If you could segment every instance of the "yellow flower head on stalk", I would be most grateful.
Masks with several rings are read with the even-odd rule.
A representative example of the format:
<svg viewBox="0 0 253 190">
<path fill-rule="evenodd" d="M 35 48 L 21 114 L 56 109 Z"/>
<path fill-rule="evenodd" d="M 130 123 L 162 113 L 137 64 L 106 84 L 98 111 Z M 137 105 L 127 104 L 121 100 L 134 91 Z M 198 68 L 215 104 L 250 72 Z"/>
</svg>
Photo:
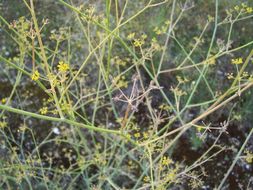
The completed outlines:
<svg viewBox="0 0 253 190">
<path fill-rule="evenodd" d="M 39 70 L 35 70 L 31 76 L 31 78 L 33 81 L 37 81 L 39 79 L 40 75 L 41 74 L 37 71 Z"/>
<path fill-rule="evenodd" d="M 233 8 L 237 11 L 241 10 L 239 9 L 241 8 L 237 5 Z"/>
<path fill-rule="evenodd" d="M 236 65 L 241 64 L 243 63 L 243 59 L 241 58 L 238 58 L 230 60 L 232 61 L 232 64 L 238 64 Z"/>
<path fill-rule="evenodd" d="M 48 113 L 48 108 L 47 107 L 43 107 L 38 111 L 43 115 L 44 115 Z"/>
<path fill-rule="evenodd" d="M 1 101 L 2 104 L 5 104 L 7 102 L 7 98 L 2 98 Z"/>
<path fill-rule="evenodd" d="M 252 162 L 253 164 L 253 153 L 247 150 L 246 152 L 245 150 L 246 155 L 245 159 L 247 163 L 251 164 Z"/>
<path fill-rule="evenodd" d="M 168 157 L 164 156 L 162 159 L 162 165 L 167 166 L 171 164 L 172 162 L 173 164 L 173 160 Z"/>
<path fill-rule="evenodd" d="M 135 35 L 135 33 L 130 33 L 127 37 L 128 40 L 130 40 L 134 39 Z"/>
<path fill-rule="evenodd" d="M 247 7 L 246 10 L 247 13 L 252 13 L 253 12 L 253 8 L 251 7 Z"/>
<path fill-rule="evenodd" d="M 63 73 L 69 70 L 69 65 L 68 64 L 63 62 L 64 61 L 60 61 L 57 66 L 59 71 Z"/>
<path fill-rule="evenodd" d="M 137 138 L 139 138 L 141 136 L 139 132 L 137 132 L 133 135 Z"/>
<path fill-rule="evenodd" d="M 0 120 L 0 129 L 2 129 L 6 127 L 7 127 L 7 123 L 5 122 L 1 122 Z"/>
<path fill-rule="evenodd" d="M 144 44 L 144 40 L 140 39 L 134 39 L 134 46 L 136 47 L 140 47 Z"/>
<path fill-rule="evenodd" d="M 149 176 L 145 176 L 143 179 L 144 182 L 150 182 L 150 177 Z"/>
</svg>

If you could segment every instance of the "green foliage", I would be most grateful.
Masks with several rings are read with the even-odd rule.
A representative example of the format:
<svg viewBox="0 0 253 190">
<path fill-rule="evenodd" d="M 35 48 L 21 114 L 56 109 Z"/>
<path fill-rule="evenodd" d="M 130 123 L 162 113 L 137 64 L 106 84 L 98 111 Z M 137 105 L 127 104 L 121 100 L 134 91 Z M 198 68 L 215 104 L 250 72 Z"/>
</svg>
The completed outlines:
<svg viewBox="0 0 253 190">
<path fill-rule="evenodd" d="M 2 11 L 0 15 L 0 49 L 0 143 L 0 187 L 7 189 L 167 189 L 173 188 L 200 189 L 205 185 L 219 189 L 223 187 L 236 188 L 227 180 L 237 162 L 243 168 L 252 163 L 252 153 L 249 140 L 253 132 L 252 128 L 239 129 L 240 133 L 236 136 L 230 125 L 248 126 L 253 112 L 251 99 L 253 82 L 252 63 L 253 49 L 252 28 L 253 2 L 188 0 L 160 0 L 123 1 L 115 0 L 95 1 L 47 0 L 43 1 L 33 0 L 13 1 L 1 3 Z M 246 189 L 250 184 L 249 173 L 244 172 L 240 187 Z M 214 169 L 211 164 L 217 165 L 215 159 L 224 164 L 224 168 L 216 167 L 217 175 L 212 175 Z"/>
</svg>

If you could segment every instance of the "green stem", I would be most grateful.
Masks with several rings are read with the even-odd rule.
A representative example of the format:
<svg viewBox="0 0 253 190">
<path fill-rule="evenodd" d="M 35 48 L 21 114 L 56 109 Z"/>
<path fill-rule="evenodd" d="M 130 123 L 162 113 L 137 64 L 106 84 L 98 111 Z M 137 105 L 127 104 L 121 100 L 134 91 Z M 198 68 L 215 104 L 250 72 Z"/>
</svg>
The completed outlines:
<svg viewBox="0 0 253 190">
<path fill-rule="evenodd" d="M 89 129 L 95 131 L 108 133 L 122 135 L 120 131 L 113 130 L 101 128 L 90 125 L 88 125 L 84 124 L 69 120 L 69 119 L 62 118 L 58 118 L 49 116 L 42 115 L 35 113 L 30 112 L 18 109 L 10 107 L 11 106 L 1 105 L 0 103 L 0 109 L 15 113 L 22 115 L 24 115 L 40 119 L 45 120 L 59 122 L 69 123 L 68 124 L 84 128 Z"/>
</svg>

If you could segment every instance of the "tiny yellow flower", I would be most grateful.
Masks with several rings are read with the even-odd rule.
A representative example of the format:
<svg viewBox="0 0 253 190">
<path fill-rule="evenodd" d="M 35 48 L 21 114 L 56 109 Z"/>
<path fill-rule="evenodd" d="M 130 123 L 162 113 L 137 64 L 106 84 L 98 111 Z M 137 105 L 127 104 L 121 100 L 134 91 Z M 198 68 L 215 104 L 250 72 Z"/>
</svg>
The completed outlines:
<svg viewBox="0 0 253 190">
<path fill-rule="evenodd" d="M 157 36 L 158 35 L 162 34 L 162 32 L 159 28 L 156 32 Z"/>
<path fill-rule="evenodd" d="M 48 110 L 48 108 L 47 107 L 43 107 L 38 111 L 43 115 L 47 114 Z"/>
<path fill-rule="evenodd" d="M 0 120 L 0 128 L 2 129 L 6 127 L 7 127 L 7 123 L 5 122 L 1 122 Z"/>
<path fill-rule="evenodd" d="M 239 9 L 241 8 L 237 5 L 233 8 L 237 11 L 241 10 Z"/>
<path fill-rule="evenodd" d="M 209 22 L 213 22 L 214 21 L 214 17 L 210 15 L 208 15 L 208 20 Z"/>
<path fill-rule="evenodd" d="M 147 35 L 146 34 L 142 34 L 141 37 L 144 41 L 147 37 Z"/>
<path fill-rule="evenodd" d="M 230 80 L 230 79 L 234 79 L 233 73 L 226 73 L 227 78 Z"/>
<path fill-rule="evenodd" d="M 216 62 L 215 58 L 214 57 L 209 59 L 205 62 L 210 65 L 214 65 Z"/>
<path fill-rule="evenodd" d="M 134 42 L 134 46 L 137 47 L 141 47 L 144 43 L 144 41 L 139 39 L 135 39 Z"/>
<path fill-rule="evenodd" d="M 144 182 L 149 182 L 150 181 L 150 177 L 149 176 L 145 176 L 143 179 Z"/>
<path fill-rule="evenodd" d="M 148 132 L 144 132 L 143 135 L 144 139 L 148 139 L 149 137 L 149 133 Z"/>
<path fill-rule="evenodd" d="M 126 136 L 127 140 L 131 139 L 131 135 L 130 134 L 126 134 Z"/>
<path fill-rule="evenodd" d="M 171 172 L 167 174 L 166 179 L 167 180 L 170 182 L 174 181 L 176 179 L 176 175 L 177 176 L 175 171 L 173 169 Z"/>
<path fill-rule="evenodd" d="M 133 135 L 137 138 L 139 138 L 141 136 L 139 132 L 138 132 Z"/>
<path fill-rule="evenodd" d="M 253 12 L 253 8 L 251 7 L 247 7 L 246 10 L 247 13 L 252 13 Z"/>
<path fill-rule="evenodd" d="M 39 79 L 40 75 L 41 74 L 37 71 L 39 70 L 35 70 L 31 76 L 31 78 L 33 81 L 37 81 Z"/>
<path fill-rule="evenodd" d="M 164 156 L 162 160 L 162 165 L 167 166 L 171 164 L 172 162 L 173 164 L 173 160 L 172 160 L 168 157 Z"/>
<path fill-rule="evenodd" d="M 250 164 L 253 163 L 253 153 L 249 152 L 250 151 L 245 151 L 246 155 L 246 159 L 245 157 L 246 162 Z"/>
<path fill-rule="evenodd" d="M 7 99 L 8 98 L 2 98 L 1 103 L 4 104 L 6 103 Z"/>
<path fill-rule="evenodd" d="M 232 59 L 232 64 L 242 64 L 243 63 L 243 59 L 241 58 L 235 58 L 237 59 Z"/>
<path fill-rule="evenodd" d="M 169 20 L 168 20 L 164 22 L 166 23 L 164 24 L 168 25 L 172 22 Z"/>
<path fill-rule="evenodd" d="M 64 73 L 65 72 L 69 70 L 69 65 L 68 64 L 63 62 L 64 61 L 60 61 L 57 66 L 59 71 Z"/>
<path fill-rule="evenodd" d="M 157 27 L 155 27 L 153 31 L 158 35 L 160 35 L 165 31 L 161 31 L 163 30 Z"/>
<path fill-rule="evenodd" d="M 132 40 L 135 36 L 135 33 L 130 33 L 127 37 L 128 40 Z"/>
<path fill-rule="evenodd" d="M 250 75 L 249 74 L 248 72 L 243 72 L 242 77 L 246 78 Z"/>
</svg>

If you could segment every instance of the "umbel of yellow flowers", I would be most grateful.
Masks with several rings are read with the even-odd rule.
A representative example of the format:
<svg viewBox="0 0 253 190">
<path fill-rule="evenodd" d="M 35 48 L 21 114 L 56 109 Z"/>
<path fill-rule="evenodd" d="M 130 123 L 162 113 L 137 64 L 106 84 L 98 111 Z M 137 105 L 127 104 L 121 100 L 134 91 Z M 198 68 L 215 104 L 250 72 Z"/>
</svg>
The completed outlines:
<svg viewBox="0 0 253 190">
<path fill-rule="evenodd" d="M 68 64 L 63 62 L 64 61 L 60 61 L 57 66 L 59 71 L 63 73 L 69 70 L 69 65 Z"/>
<path fill-rule="evenodd" d="M 33 81 L 37 81 L 39 79 L 40 75 L 41 74 L 37 71 L 39 70 L 35 70 L 31 76 L 31 78 Z"/>
<path fill-rule="evenodd" d="M 243 59 L 241 58 L 238 58 L 230 60 L 232 61 L 232 64 L 242 64 L 243 63 Z"/>
<path fill-rule="evenodd" d="M 68 71 L 69 70 L 69 66 L 68 64 L 63 62 L 64 61 L 60 61 L 57 66 L 58 67 L 58 71 L 62 73 L 64 73 Z M 40 74 L 38 70 L 36 70 L 32 73 L 31 78 L 33 81 L 37 81 L 40 77 Z"/>
</svg>

